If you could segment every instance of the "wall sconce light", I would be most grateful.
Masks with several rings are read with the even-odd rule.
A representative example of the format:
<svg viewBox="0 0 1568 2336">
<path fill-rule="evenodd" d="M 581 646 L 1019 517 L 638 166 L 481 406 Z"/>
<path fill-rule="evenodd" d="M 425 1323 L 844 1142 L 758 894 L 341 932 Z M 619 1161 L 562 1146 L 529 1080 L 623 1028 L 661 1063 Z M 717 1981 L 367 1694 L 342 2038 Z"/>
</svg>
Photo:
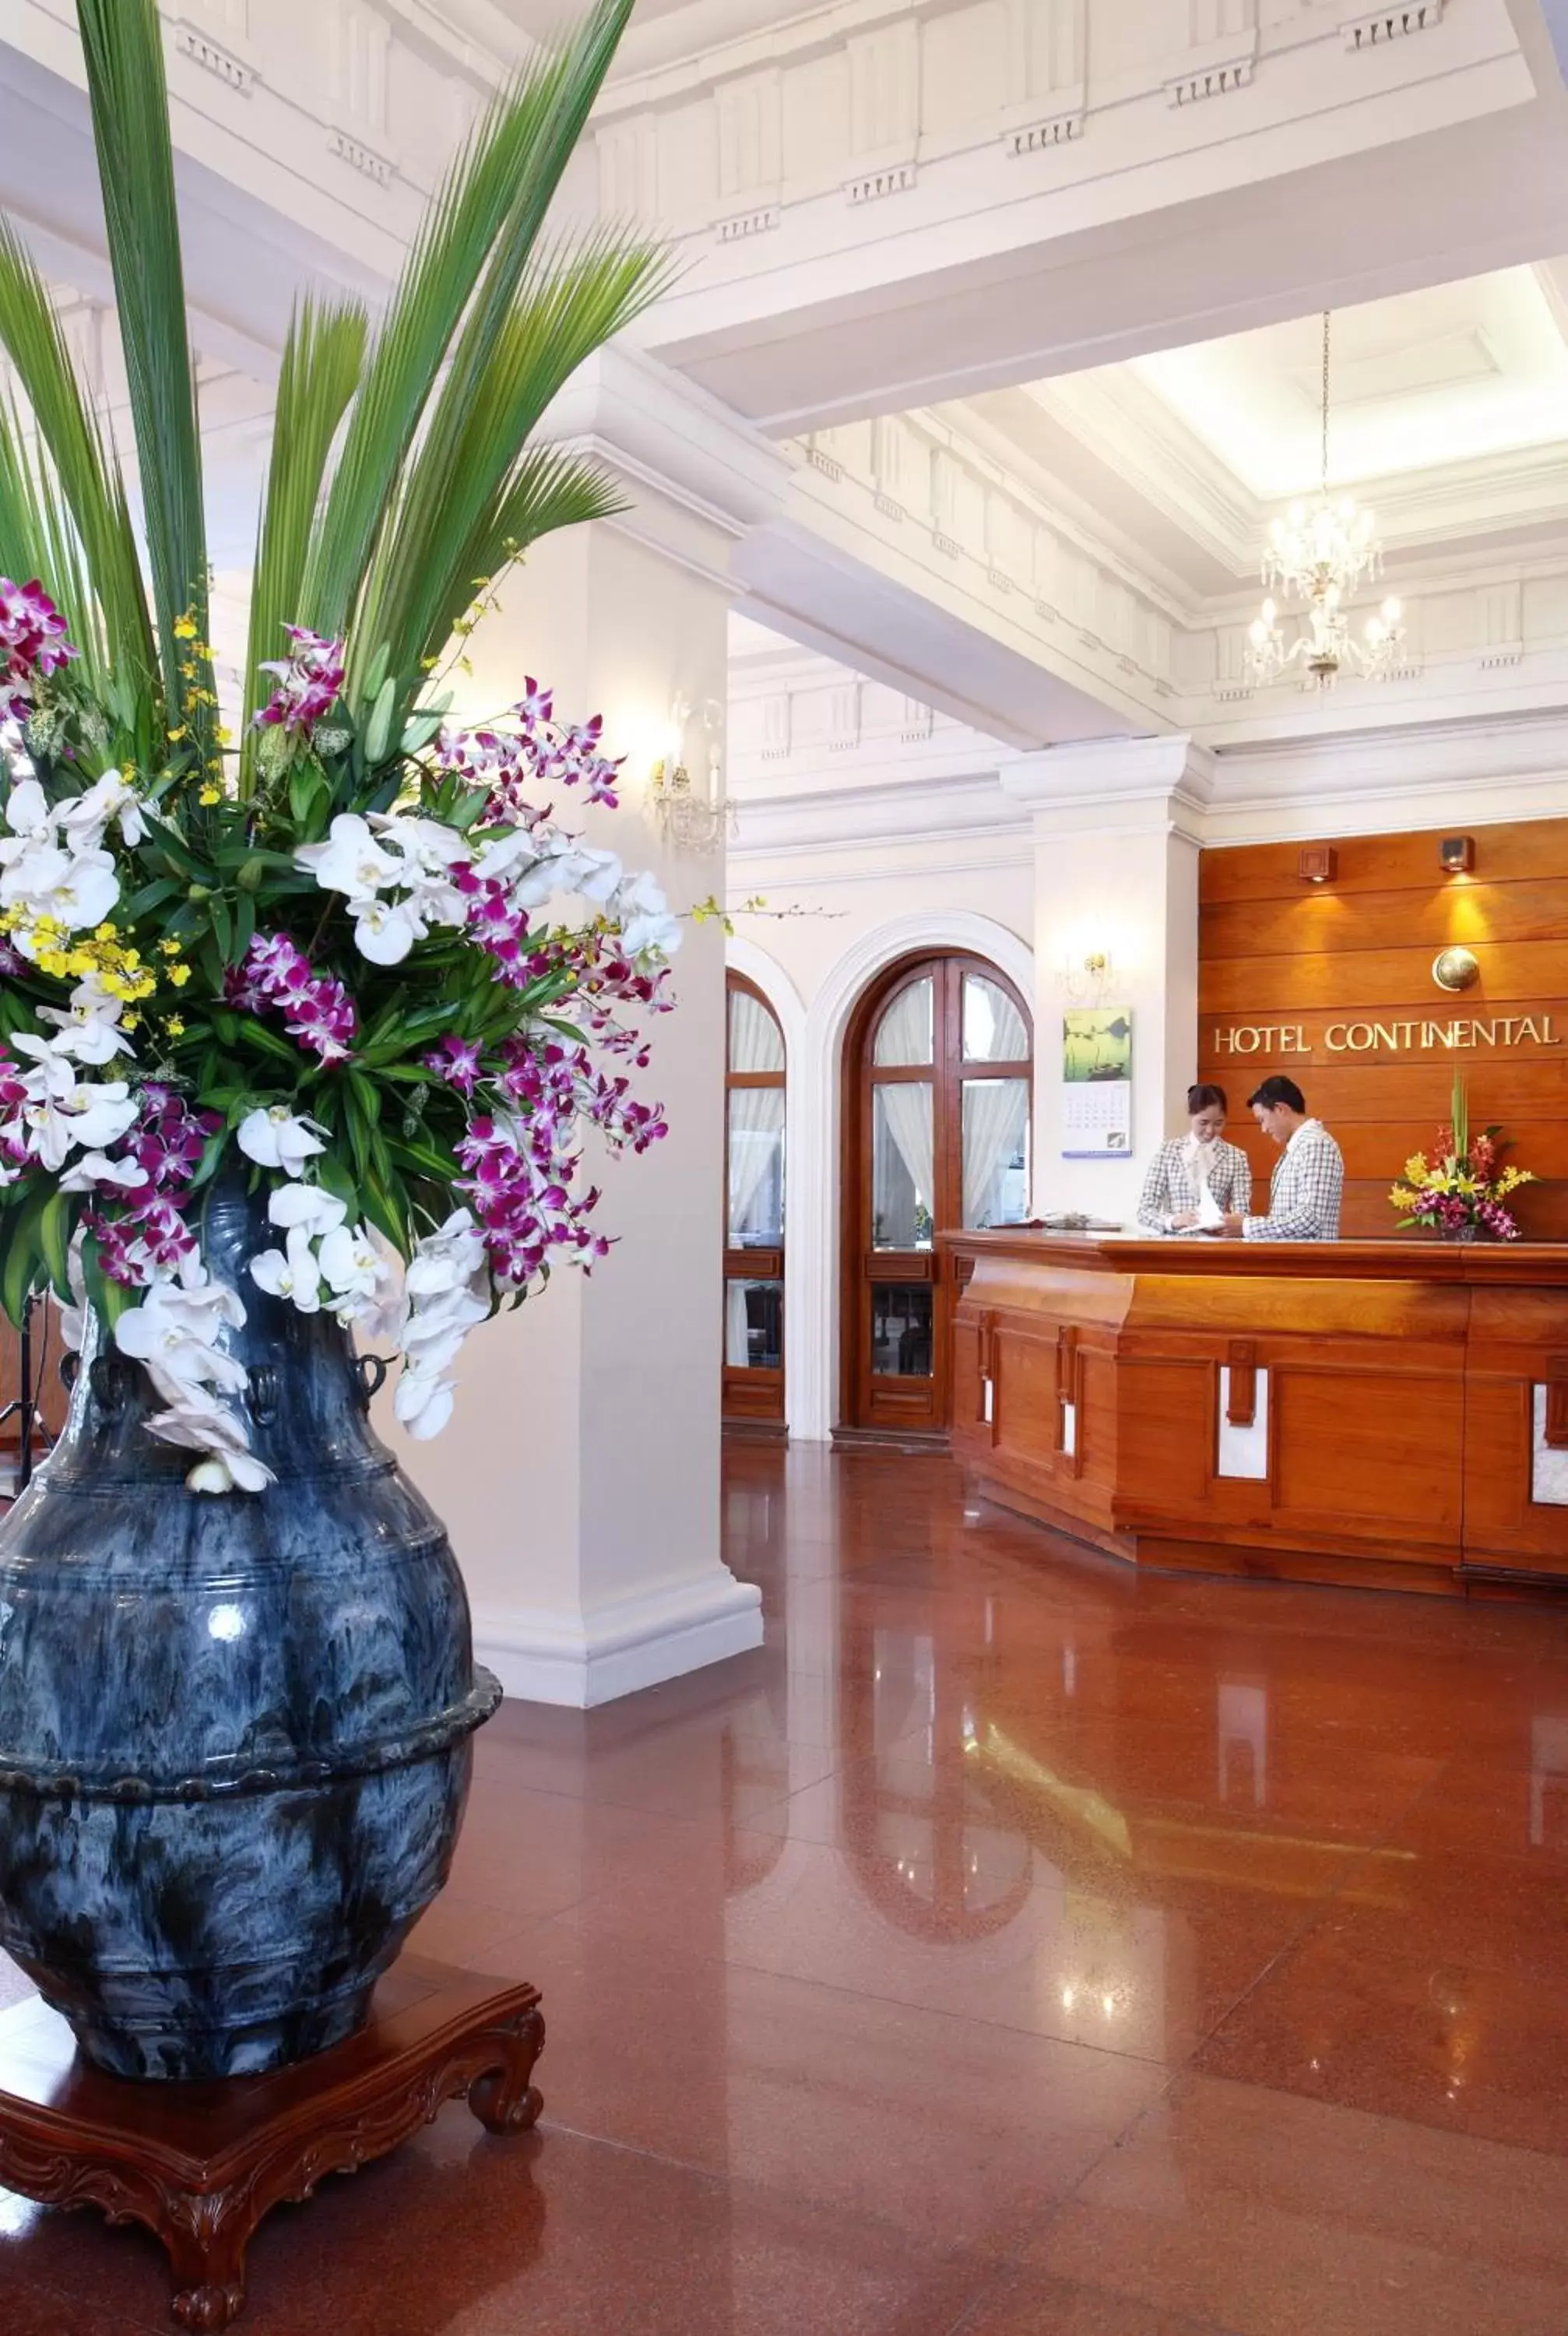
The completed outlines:
<svg viewBox="0 0 1568 2336">
<path fill-rule="evenodd" d="M 1092 948 L 1080 958 L 1068 957 L 1059 969 L 1059 985 L 1067 996 L 1078 1000 L 1101 998 L 1114 978 L 1114 969 L 1109 952 Z"/>
<path fill-rule="evenodd" d="M 695 711 L 689 702 L 678 697 L 673 705 L 667 749 L 651 768 L 648 801 L 662 839 L 673 851 L 699 856 L 716 852 L 735 830 L 735 811 L 724 793 L 718 757 L 711 742 L 723 718 L 723 710 L 713 701 L 703 708 L 701 720 L 708 737 L 706 786 L 699 790 L 684 759 L 686 731 Z"/>
<path fill-rule="evenodd" d="M 1432 968 L 1432 978 L 1439 988 L 1451 993 L 1462 991 L 1473 986 L 1480 978 L 1480 963 L 1472 951 L 1464 947 L 1451 947 L 1441 951 L 1435 959 Z"/>
<path fill-rule="evenodd" d="M 1445 872 L 1451 874 L 1471 871 L 1475 859 L 1474 839 L 1466 834 L 1442 838 L 1439 850 L 1440 863 Z"/>
<path fill-rule="evenodd" d="M 1333 881 L 1337 873 L 1337 854 L 1333 847 L 1325 844 L 1302 847 L 1299 854 L 1298 873 L 1302 881 L 1320 884 Z"/>
</svg>

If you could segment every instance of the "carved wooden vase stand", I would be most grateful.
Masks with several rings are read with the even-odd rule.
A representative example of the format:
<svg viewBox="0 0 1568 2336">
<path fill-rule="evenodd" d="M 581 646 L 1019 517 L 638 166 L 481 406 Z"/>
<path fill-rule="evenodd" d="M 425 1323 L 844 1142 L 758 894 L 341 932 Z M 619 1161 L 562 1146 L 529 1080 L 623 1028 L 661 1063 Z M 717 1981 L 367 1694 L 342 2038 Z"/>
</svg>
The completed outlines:
<svg viewBox="0 0 1568 2336">
<path fill-rule="evenodd" d="M 34 1997 L 0 2016 L 0 2185 L 50 2205 L 99 2205 L 112 2222 L 141 2221 L 166 2248 L 172 2271 L 174 2318 L 191 2331 L 225 2330 L 244 2307 L 246 2248 L 259 2223 L 276 2205 L 307 2198 L 326 2174 L 349 2171 L 397 2147 L 453 2098 L 463 2097 L 490 2133 L 515 2135 L 533 2126 L 542 2103 L 530 2078 L 545 2039 L 538 1991 L 406 1956 L 377 1985 L 368 2023 L 345 2043 L 272 2074 L 190 2083 L 133 2082 L 98 2072 L 78 2053 L 66 2021 Z"/>
</svg>

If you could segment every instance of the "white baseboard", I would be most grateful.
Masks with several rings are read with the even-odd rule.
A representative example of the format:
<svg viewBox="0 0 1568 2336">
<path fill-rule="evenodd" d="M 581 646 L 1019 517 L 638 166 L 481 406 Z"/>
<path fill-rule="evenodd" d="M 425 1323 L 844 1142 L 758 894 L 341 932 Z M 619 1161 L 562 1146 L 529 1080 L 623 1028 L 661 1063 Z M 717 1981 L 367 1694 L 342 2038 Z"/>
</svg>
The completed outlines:
<svg viewBox="0 0 1568 2336">
<path fill-rule="evenodd" d="M 717 1566 L 698 1579 L 626 1600 L 575 1620 L 550 1611 L 475 1607 L 472 1619 L 476 1658 L 497 1674 L 509 1698 L 588 1709 L 762 1645 L 764 1635 L 760 1591 Z"/>
</svg>

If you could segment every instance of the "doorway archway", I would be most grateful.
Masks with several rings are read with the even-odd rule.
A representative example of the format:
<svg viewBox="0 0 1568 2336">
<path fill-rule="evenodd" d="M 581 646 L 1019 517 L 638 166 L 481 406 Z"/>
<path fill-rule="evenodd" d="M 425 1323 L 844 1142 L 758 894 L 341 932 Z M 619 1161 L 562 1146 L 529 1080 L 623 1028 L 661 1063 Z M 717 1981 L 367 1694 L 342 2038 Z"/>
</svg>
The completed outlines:
<svg viewBox="0 0 1568 2336">
<path fill-rule="evenodd" d="M 941 1228 L 1016 1222 L 1028 1216 L 1033 1024 L 1022 995 L 993 962 L 967 953 L 942 951 L 908 957 L 881 974 L 858 1004 L 845 1038 L 842 1157 L 842 1421 L 849 1428 L 938 1435 L 949 1423 L 950 1293 L 943 1280 L 934 1237 Z"/>
</svg>

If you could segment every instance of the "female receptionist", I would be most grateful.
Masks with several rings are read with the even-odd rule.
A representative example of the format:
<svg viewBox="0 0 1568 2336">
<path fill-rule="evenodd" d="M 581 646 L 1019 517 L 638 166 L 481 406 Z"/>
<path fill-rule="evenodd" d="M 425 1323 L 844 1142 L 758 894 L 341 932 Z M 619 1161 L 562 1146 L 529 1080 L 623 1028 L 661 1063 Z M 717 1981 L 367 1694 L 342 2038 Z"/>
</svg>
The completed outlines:
<svg viewBox="0 0 1568 2336">
<path fill-rule="evenodd" d="M 1139 1225 L 1158 1233 L 1178 1233 L 1210 1224 L 1217 1226 L 1226 1215 L 1245 1216 L 1251 1199 L 1252 1174 L 1242 1151 L 1222 1139 L 1227 1114 L 1226 1093 L 1218 1085 L 1200 1082 L 1188 1088 L 1189 1133 L 1164 1143 L 1150 1163 L 1137 1212 Z"/>
</svg>

